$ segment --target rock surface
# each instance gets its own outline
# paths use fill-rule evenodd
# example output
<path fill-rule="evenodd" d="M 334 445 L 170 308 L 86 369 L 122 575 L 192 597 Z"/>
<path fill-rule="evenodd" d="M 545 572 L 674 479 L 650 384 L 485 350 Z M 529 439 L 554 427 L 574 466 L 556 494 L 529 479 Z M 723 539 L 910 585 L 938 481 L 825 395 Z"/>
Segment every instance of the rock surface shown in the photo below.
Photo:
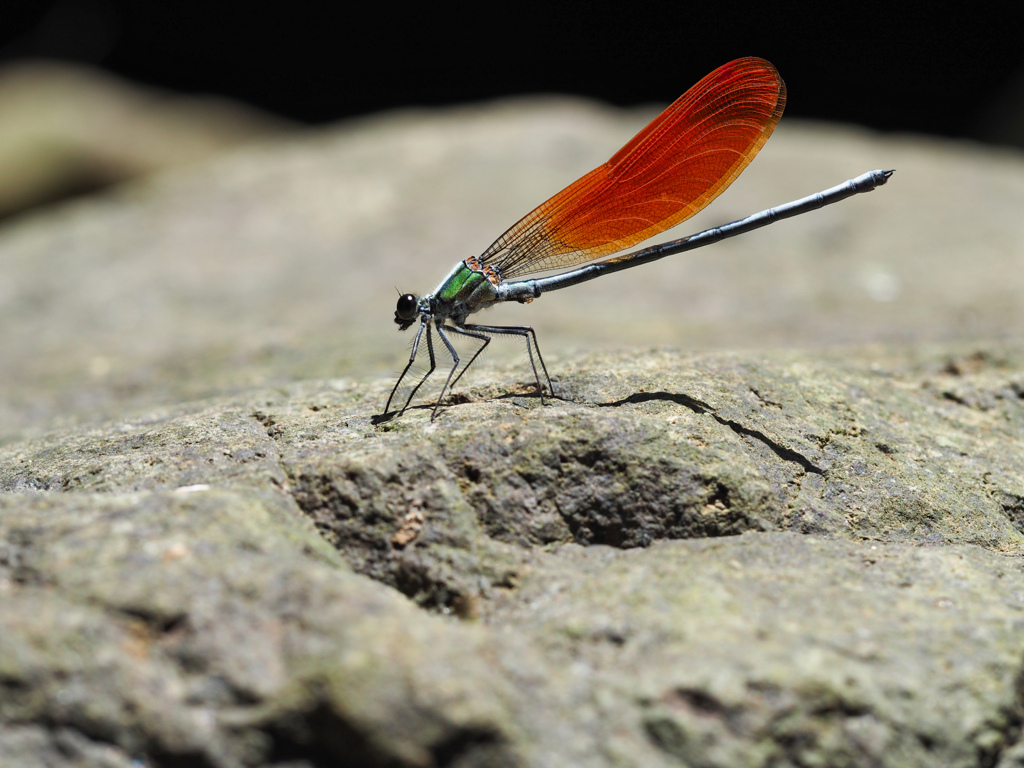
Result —
<path fill-rule="evenodd" d="M 1024 443 L 1024 347 L 1011 339 L 1021 330 L 1022 163 L 1011 157 L 805 127 L 779 134 L 780 153 L 745 193 L 722 199 L 728 219 L 882 165 L 899 169 L 885 190 L 652 271 L 531 304 L 558 396 L 542 406 L 521 356 L 487 360 L 436 418 L 419 404 L 399 418 L 374 419 L 394 381 L 371 375 L 403 354 L 390 317 L 395 279 L 431 287 L 460 253 L 486 245 L 503 223 L 482 212 L 478 189 L 503 166 L 496 194 L 514 211 L 540 201 L 529 175 L 572 177 L 603 159 L 581 150 L 643 120 L 607 117 L 587 106 L 503 104 L 437 116 L 393 116 L 234 156 L 10 225 L 0 233 L 0 258 L 11 277 L 0 302 L 0 334 L 14 364 L 0 374 L 4 442 L 0 447 L 0 766 L 26 766 L 709 766 L 1018 766 L 1024 764 Z M 969 207 L 983 220 L 967 233 L 955 209 Z M 715 343 L 742 344 L 749 352 L 700 352 Z M 619 351 L 573 353 L 567 340 Z M 782 338 L 818 351 L 770 349 Z"/>
<path fill-rule="evenodd" d="M 0 235 L 0 350 L 0 442 L 60 421 L 122 417 L 125 412 L 298 380 L 385 375 L 399 369 L 410 339 L 394 330 L 395 291 L 431 291 L 456 261 L 480 252 L 519 217 L 578 176 L 606 160 L 651 114 L 607 110 L 582 102 L 511 101 L 442 112 L 386 115 L 231 153 L 202 166 L 172 171 L 54 211 L 12 220 Z M 1024 199 L 1024 161 L 1017 155 L 907 137 L 885 138 L 847 128 L 811 126 L 784 119 L 756 160 L 713 205 L 673 233 L 683 235 L 818 191 L 874 168 L 896 168 L 894 179 L 878 191 L 716 245 L 542 297 L 530 305 L 502 306 L 486 313 L 488 323 L 534 324 L 549 363 L 557 367 L 559 354 L 666 346 L 689 350 L 947 342 L 1021 337 L 1024 332 L 1024 231 L 1019 213 Z M 520 346 L 494 343 L 487 355 L 498 361 L 521 360 Z"/>
<path fill-rule="evenodd" d="M 219 97 L 185 97 L 129 83 L 103 71 L 78 64 L 55 61 L 4 61 L 0 66 L 0 218 L 41 205 L 163 169 L 201 162 L 226 149 L 282 135 L 295 126 L 289 122 Z"/>

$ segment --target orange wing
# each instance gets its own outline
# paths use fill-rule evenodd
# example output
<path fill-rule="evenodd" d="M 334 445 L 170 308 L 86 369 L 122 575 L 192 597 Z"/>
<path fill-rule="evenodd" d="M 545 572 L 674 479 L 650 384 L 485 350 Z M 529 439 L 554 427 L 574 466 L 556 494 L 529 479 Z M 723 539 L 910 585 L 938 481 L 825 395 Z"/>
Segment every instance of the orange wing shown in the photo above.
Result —
<path fill-rule="evenodd" d="M 718 196 L 746 167 L 771 135 L 783 112 L 786 99 L 785 85 L 775 68 L 765 60 L 751 57 L 734 60 L 706 76 L 665 110 L 608 161 L 555 195 L 511 227 L 480 256 L 481 262 L 495 267 L 506 280 L 539 271 L 570 267 L 624 250 L 693 216 Z"/>

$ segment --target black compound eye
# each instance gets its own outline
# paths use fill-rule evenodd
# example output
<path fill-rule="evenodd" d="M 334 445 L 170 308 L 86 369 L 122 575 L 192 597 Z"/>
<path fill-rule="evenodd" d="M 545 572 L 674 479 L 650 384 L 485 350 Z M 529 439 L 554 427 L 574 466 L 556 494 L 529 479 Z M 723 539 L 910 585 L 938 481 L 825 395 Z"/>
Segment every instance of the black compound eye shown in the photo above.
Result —
<path fill-rule="evenodd" d="M 418 309 L 418 299 L 415 295 L 409 294 L 404 294 L 398 299 L 396 311 L 396 317 L 403 320 L 411 320 L 416 316 Z"/>

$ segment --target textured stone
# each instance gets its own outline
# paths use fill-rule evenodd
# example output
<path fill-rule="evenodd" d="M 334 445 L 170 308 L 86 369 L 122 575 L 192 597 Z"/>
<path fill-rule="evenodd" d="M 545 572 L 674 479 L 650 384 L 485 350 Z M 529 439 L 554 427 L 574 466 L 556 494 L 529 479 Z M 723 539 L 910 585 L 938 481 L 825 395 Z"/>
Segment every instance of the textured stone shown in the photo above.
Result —
<path fill-rule="evenodd" d="M 0 338 L 7 360 L 0 382 L 0 765 L 100 767 L 529 766 L 1021 766 L 1024 707 L 1024 349 L 1003 337 L 1019 330 L 1020 160 L 804 127 L 771 140 L 781 150 L 746 192 L 720 200 L 724 220 L 882 165 L 899 169 L 884 190 L 699 256 L 665 262 L 530 304 L 558 397 L 541 404 L 523 355 L 482 360 L 432 420 L 429 393 L 400 417 L 379 416 L 394 380 L 371 374 L 400 362 L 405 349 L 391 322 L 393 277 L 427 287 L 542 196 L 532 175 L 554 188 L 605 158 L 627 122 L 581 105 L 515 103 L 437 115 L 394 115 L 254 150 L 22 221 L 0 230 Z M 950 187 L 985 221 L 966 231 L 942 197 Z M 503 217 L 484 210 L 479 183 L 495 187 Z M 817 345 L 813 351 L 769 349 L 780 339 Z M 718 343 L 755 349 L 700 352 Z M 839 342 L 912 342 L 839 347 Z"/>

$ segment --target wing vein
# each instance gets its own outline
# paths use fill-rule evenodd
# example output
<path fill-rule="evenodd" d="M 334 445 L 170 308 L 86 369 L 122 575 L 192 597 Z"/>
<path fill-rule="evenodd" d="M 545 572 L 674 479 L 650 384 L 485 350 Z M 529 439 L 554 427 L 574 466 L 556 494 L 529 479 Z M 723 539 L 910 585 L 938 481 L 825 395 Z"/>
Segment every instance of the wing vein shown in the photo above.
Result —
<path fill-rule="evenodd" d="M 533 210 L 498 238 L 480 257 L 481 261 L 497 269 L 506 280 L 535 272 L 575 266 L 628 248 L 691 217 L 717 197 L 752 160 L 776 127 L 785 105 L 786 87 L 772 64 L 758 58 L 744 58 L 726 64 L 702 79 L 635 136 L 606 163 L 587 174 Z"/>

